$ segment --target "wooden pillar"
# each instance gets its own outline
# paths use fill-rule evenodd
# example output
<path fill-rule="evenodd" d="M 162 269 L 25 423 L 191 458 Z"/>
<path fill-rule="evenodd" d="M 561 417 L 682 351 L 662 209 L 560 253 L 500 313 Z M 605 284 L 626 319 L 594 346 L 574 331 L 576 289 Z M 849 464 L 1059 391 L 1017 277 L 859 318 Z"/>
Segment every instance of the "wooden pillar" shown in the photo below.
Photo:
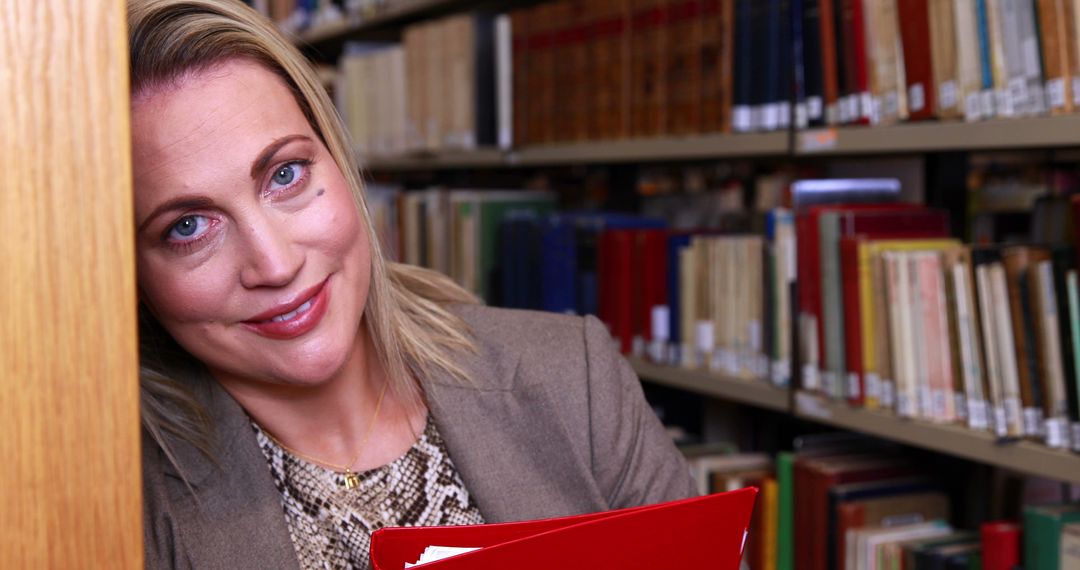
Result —
<path fill-rule="evenodd" d="M 125 7 L 123 0 L 0 0 L 0 295 L 0 566 L 6 568 L 142 568 L 142 548 L 136 328 Z"/>

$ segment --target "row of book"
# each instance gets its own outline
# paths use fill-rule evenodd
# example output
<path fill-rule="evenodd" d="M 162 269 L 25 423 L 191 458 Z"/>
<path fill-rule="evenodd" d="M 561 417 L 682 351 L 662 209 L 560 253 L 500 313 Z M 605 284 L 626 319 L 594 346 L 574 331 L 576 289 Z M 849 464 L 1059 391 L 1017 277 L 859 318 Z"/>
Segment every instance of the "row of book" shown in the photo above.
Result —
<path fill-rule="evenodd" d="M 1078 439 L 1076 345 L 1080 313 L 1076 287 L 1076 253 L 1070 245 L 968 246 L 950 238 L 947 213 L 913 205 L 880 203 L 815 205 L 798 213 L 796 221 L 798 260 L 798 321 L 802 388 L 871 409 L 887 408 L 902 416 L 938 422 L 964 423 L 973 429 L 991 430 L 1000 437 L 1027 437 L 1044 441 L 1052 447 L 1068 447 Z"/>
<path fill-rule="evenodd" d="M 451 149 L 719 132 L 750 132 L 844 124 L 886 124 L 904 120 L 1010 117 L 1072 113 L 1080 99 L 1080 38 L 1075 31 L 1080 12 L 1074 0 L 779 0 L 557 0 L 499 15 L 472 12 L 406 27 L 401 45 L 353 47 L 341 60 L 341 105 L 361 146 L 374 152 Z"/>
<path fill-rule="evenodd" d="M 953 509 L 966 507 L 952 498 L 957 480 L 897 450 L 884 451 L 872 442 L 845 439 L 832 433 L 799 438 L 799 450 L 780 454 L 716 452 L 713 445 L 693 446 L 683 449 L 701 493 L 722 492 L 748 486 L 758 487 L 760 491 L 743 557 L 752 570 L 859 570 L 881 568 L 904 568 L 910 570 L 1011 570 L 1019 566 L 1029 570 L 1055 570 L 1080 566 L 1080 504 L 1065 502 L 1023 504 L 1019 519 L 982 522 L 977 530 L 966 530 L 952 524 L 967 517 Z"/>
<path fill-rule="evenodd" d="M 673 229 L 662 219 L 611 213 L 554 213 L 555 196 L 544 192 L 433 190 L 393 194 L 376 223 L 397 228 L 383 243 L 395 244 L 399 259 L 443 271 L 493 305 L 600 316 L 623 352 L 663 364 L 708 370 L 730 377 L 796 388 L 867 409 L 888 410 L 907 418 L 964 425 L 1005 438 L 1030 438 L 1056 448 L 1080 448 L 1080 394 L 1077 365 L 1080 348 L 1080 306 L 1075 249 L 1070 245 L 970 246 L 950 237 L 949 216 L 940 210 L 877 198 L 864 203 L 824 202 L 744 216 L 738 224 L 694 230 Z M 895 181 L 803 181 L 794 183 L 793 195 L 823 198 L 831 187 L 899 189 Z"/>
<path fill-rule="evenodd" d="M 505 16 L 495 17 L 488 14 L 466 13 L 416 24 L 405 29 L 402 42 L 397 44 L 349 43 L 338 62 L 339 73 L 334 89 L 337 105 L 361 154 L 367 156 L 394 155 L 412 151 L 465 150 L 496 146 L 508 147 L 512 144 L 509 91 L 509 19 Z"/>

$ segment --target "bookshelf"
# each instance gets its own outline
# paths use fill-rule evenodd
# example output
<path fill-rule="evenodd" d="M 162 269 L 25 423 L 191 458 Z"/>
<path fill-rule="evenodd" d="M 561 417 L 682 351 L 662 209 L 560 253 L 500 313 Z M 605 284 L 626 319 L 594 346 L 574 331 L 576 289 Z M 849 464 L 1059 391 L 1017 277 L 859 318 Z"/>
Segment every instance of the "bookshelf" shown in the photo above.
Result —
<path fill-rule="evenodd" d="M 510 150 L 485 148 L 469 151 L 445 151 L 369 157 L 364 164 L 368 170 L 383 172 L 478 168 L 534 167 L 591 164 L 604 164 L 746 158 L 849 156 L 862 155 L 916 154 L 934 152 L 1078 148 L 1080 144 L 1080 115 L 996 120 L 971 123 L 956 121 L 933 122 L 876 127 L 853 127 L 784 132 L 666 137 L 539 145 Z"/>
<path fill-rule="evenodd" d="M 481 148 L 472 151 L 448 150 L 365 157 L 364 170 L 387 175 L 406 172 L 484 170 L 591 165 L 643 164 L 663 162 L 786 158 L 809 163 L 830 158 L 1035 149 L 1080 149 L 1080 114 L 1051 116 L 1000 118 L 971 122 L 960 119 L 921 121 L 870 126 L 842 126 L 826 128 L 733 134 L 710 134 L 525 145 L 509 149 Z M 1000 442 L 992 434 L 957 426 L 902 419 L 894 415 L 854 408 L 841 401 L 828 401 L 810 394 L 777 389 L 764 379 L 742 379 L 704 371 L 656 365 L 641 359 L 631 359 L 631 364 L 641 379 L 709 397 L 790 415 L 794 417 L 1024 473 L 1080 483 L 1080 455 L 1067 451 L 1060 451 L 1032 441 Z M 390 37 L 400 33 L 409 24 L 475 8 L 496 6 L 479 0 L 403 0 L 365 18 L 301 33 L 299 41 L 320 51 L 322 45 L 384 35 Z M 517 0 L 497 6 L 504 9 L 538 2 Z"/>
<path fill-rule="evenodd" d="M 758 158 L 783 156 L 789 153 L 788 133 L 760 133 L 739 135 L 722 134 L 680 137 L 635 139 L 539 145 L 504 151 L 490 148 L 467 151 L 449 151 L 409 153 L 398 156 L 372 156 L 365 159 L 365 168 L 372 171 L 409 171 L 478 168 L 537 167 L 603 163 L 607 164 L 672 160 L 690 160 L 736 158 Z"/>
<path fill-rule="evenodd" d="M 643 379 L 667 386 L 685 390 L 726 401 L 787 413 L 791 411 L 790 395 L 788 390 L 777 388 L 762 380 L 733 378 L 720 374 L 669 366 L 658 365 L 639 358 L 634 358 L 630 361 L 636 373 Z"/>
<path fill-rule="evenodd" d="M 634 357 L 630 361 L 637 375 L 647 382 L 689 391 L 721 400 L 790 414 L 798 418 L 880 438 L 1019 472 L 1080 484 L 1080 455 L 1068 451 L 1051 449 L 1044 445 L 1027 440 L 1003 441 L 987 432 L 975 431 L 962 426 L 947 424 L 937 424 L 900 418 L 891 413 L 852 408 L 845 403 L 831 401 L 820 396 L 799 391 L 792 395 L 789 391 L 773 387 L 763 379 L 737 379 L 710 372 L 654 364 Z"/>
<path fill-rule="evenodd" d="M 957 425 L 932 423 L 903 419 L 889 413 L 855 409 L 844 403 L 830 401 L 808 393 L 798 392 L 794 398 L 794 415 L 801 418 L 922 448 L 1034 475 L 1080 484 L 1080 455 L 1067 451 L 1058 451 L 1030 441 L 1000 441 L 990 433 L 971 430 Z"/>
<path fill-rule="evenodd" d="M 1080 116 L 1067 116 L 1000 119 L 977 122 L 949 121 L 902 124 L 878 127 L 856 127 L 829 129 L 817 129 L 798 132 L 792 152 L 798 156 L 917 153 L 951 151 L 1012 150 L 1031 148 L 1055 148 L 1080 146 Z"/>
<path fill-rule="evenodd" d="M 300 33 L 296 38 L 300 43 L 316 46 L 322 44 L 362 38 L 368 33 L 389 28 L 398 28 L 408 22 L 442 12 L 467 8 L 471 3 L 460 0 L 398 0 L 359 18 L 347 18 L 331 24 L 326 24 L 311 28 Z"/>

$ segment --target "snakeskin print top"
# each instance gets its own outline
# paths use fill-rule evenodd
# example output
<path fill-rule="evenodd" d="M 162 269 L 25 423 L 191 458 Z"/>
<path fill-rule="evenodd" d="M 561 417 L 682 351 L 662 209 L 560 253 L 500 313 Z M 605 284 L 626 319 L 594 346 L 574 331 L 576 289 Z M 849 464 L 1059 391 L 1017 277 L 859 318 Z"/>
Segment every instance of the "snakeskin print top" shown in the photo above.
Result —
<path fill-rule="evenodd" d="M 358 474 L 360 481 L 356 488 L 346 489 L 344 475 L 296 457 L 278 446 L 253 422 L 258 443 L 268 462 L 272 477 L 279 492 L 294 547 L 302 569 L 352 569 L 365 570 L 369 568 L 370 533 L 385 526 L 422 526 L 480 524 L 483 520 L 451 460 L 433 420 L 429 414 L 422 436 L 405 454 L 387 465 Z"/>

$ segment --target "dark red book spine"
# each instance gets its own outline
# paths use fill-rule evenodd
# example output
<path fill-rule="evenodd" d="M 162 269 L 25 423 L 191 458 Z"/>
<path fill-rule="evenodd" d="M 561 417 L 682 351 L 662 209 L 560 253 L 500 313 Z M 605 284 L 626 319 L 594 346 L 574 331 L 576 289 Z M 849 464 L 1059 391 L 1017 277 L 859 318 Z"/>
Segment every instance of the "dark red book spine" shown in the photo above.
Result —
<path fill-rule="evenodd" d="M 904 63 L 908 96 L 908 117 L 912 121 L 933 118 L 935 105 L 935 92 L 930 37 L 928 0 L 898 0 L 900 32 L 902 40 Z"/>
<path fill-rule="evenodd" d="M 862 314 L 860 301 L 861 277 L 859 269 L 859 247 L 864 235 L 841 236 L 840 245 L 840 254 L 844 309 L 844 324 L 846 371 L 857 386 L 857 390 L 848 389 L 846 393 L 850 404 L 862 407 L 865 397 L 864 364 L 862 350 L 862 338 L 863 332 L 861 326 Z"/>

